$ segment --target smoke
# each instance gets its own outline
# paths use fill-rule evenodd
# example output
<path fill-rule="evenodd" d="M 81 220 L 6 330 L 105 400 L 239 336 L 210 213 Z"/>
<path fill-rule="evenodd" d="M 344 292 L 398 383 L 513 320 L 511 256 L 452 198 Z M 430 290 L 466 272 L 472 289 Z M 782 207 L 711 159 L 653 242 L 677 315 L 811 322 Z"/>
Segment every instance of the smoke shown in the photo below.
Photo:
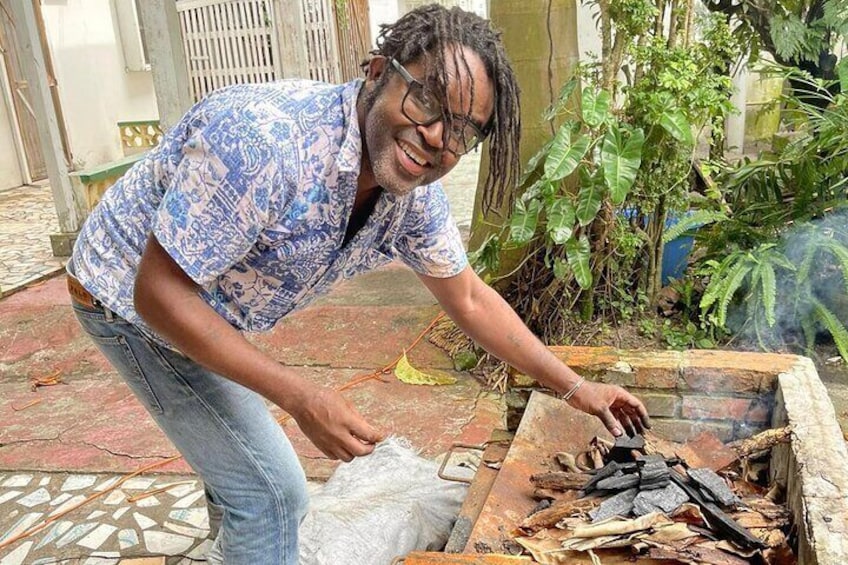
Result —
<path fill-rule="evenodd" d="M 770 327 L 764 316 L 762 297 L 756 301 L 756 314 L 752 317 L 747 299 L 742 301 L 729 312 L 728 325 L 737 335 L 737 344 L 743 347 L 760 348 L 801 353 L 805 352 L 807 340 L 804 330 L 804 325 L 814 329 L 818 341 L 831 340 L 821 324 L 813 322 L 817 313 L 817 302 L 825 306 L 843 325 L 848 326 L 848 272 L 844 271 L 837 254 L 830 246 L 840 246 L 848 252 L 848 208 L 842 208 L 812 222 L 794 225 L 781 235 L 779 246 L 789 263 L 795 266 L 795 271 L 775 264 L 776 299 L 775 304 L 775 323 Z M 738 295 L 750 297 L 750 287 Z M 809 268 L 804 270 L 805 261 Z"/>

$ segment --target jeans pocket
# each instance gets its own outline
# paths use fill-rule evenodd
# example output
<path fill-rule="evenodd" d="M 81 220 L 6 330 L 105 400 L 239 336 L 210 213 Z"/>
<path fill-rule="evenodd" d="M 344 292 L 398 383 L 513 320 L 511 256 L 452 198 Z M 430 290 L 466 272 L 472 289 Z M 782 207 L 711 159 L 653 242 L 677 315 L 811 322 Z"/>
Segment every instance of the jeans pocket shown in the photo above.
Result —
<path fill-rule="evenodd" d="M 159 415 L 164 412 L 161 404 L 151 387 L 137 359 L 125 337 L 121 335 L 102 337 L 89 333 L 89 336 L 108 360 L 118 371 L 137 397 L 149 412 Z"/>

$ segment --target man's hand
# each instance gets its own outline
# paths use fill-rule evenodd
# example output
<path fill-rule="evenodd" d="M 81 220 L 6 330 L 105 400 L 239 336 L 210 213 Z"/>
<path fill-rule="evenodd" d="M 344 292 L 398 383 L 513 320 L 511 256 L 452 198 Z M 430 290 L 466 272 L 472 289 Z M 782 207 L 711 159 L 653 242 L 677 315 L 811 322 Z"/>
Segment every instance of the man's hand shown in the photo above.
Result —
<path fill-rule="evenodd" d="M 315 446 L 331 459 L 340 459 L 348 463 L 355 457 L 363 456 L 372 453 L 376 443 L 384 439 L 384 435 L 366 422 L 353 405 L 339 393 L 328 388 L 314 387 L 297 407 L 288 409 L 303 432 Z"/>
<path fill-rule="evenodd" d="M 624 432 L 631 436 L 637 433 L 641 433 L 646 429 L 651 427 L 647 411 L 642 402 L 621 387 L 605 384 L 585 381 L 572 398 L 568 401 L 569 405 L 591 415 L 598 417 L 613 436 L 618 437 Z"/>

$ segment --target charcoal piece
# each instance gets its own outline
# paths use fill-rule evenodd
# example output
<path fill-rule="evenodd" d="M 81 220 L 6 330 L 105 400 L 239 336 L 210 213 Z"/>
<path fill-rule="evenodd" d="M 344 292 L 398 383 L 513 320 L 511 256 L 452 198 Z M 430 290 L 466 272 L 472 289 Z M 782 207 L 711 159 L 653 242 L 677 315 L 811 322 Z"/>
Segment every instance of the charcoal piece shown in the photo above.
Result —
<path fill-rule="evenodd" d="M 589 512 L 590 517 L 594 523 L 616 516 L 626 517 L 630 515 L 633 507 L 633 501 L 637 495 L 639 489 L 633 488 L 619 493 L 605 500 L 595 509 Z"/>
<path fill-rule="evenodd" d="M 633 502 L 633 515 L 640 516 L 653 512 L 658 511 L 670 514 L 681 505 L 689 500 L 688 496 L 680 487 L 673 483 L 669 483 L 665 488 L 654 490 L 640 491 Z"/>
<path fill-rule="evenodd" d="M 599 470 L 598 469 L 592 478 L 591 478 L 581 490 L 587 494 L 596 489 L 596 484 L 603 479 L 613 476 L 617 473 L 621 474 L 622 464 L 615 462 L 611 462 Z"/>
<path fill-rule="evenodd" d="M 635 472 L 630 474 L 623 474 L 620 476 L 615 476 L 609 477 L 600 481 L 595 485 L 598 490 L 605 490 L 618 491 L 628 489 L 633 487 L 639 485 L 640 481 L 639 475 Z"/>
<path fill-rule="evenodd" d="M 669 470 L 664 460 L 648 461 L 639 469 L 640 484 L 640 489 L 647 490 L 664 488 L 669 484 L 670 480 Z"/>
<path fill-rule="evenodd" d="M 739 505 L 740 501 L 727 485 L 725 481 L 711 469 L 705 468 L 699 469 L 691 469 L 686 472 L 689 476 L 696 484 L 700 490 L 723 506 L 734 506 Z"/>
<path fill-rule="evenodd" d="M 715 529 L 742 548 L 751 548 L 762 549 L 766 547 L 764 543 L 753 535 L 720 509 L 716 504 L 706 501 L 699 490 L 692 485 L 685 477 L 676 471 L 672 471 L 671 476 L 672 481 L 676 484 L 688 495 L 691 500 L 699 505 L 704 516 Z"/>
<path fill-rule="evenodd" d="M 618 462 L 627 462 L 635 460 L 631 452 L 635 450 L 642 452 L 645 446 L 645 441 L 643 437 L 638 434 L 630 438 L 625 435 L 617 437 L 615 442 L 609 453 L 609 459 Z"/>

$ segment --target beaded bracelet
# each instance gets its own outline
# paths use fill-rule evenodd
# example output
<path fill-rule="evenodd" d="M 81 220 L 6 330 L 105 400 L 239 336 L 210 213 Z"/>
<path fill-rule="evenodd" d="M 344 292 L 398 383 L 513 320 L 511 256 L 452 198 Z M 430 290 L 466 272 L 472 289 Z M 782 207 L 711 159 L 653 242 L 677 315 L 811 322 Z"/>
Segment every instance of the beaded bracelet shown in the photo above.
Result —
<path fill-rule="evenodd" d="M 586 380 L 585 377 L 580 377 L 574 386 L 567 392 L 561 397 L 566 402 L 570 400 Z"/>

